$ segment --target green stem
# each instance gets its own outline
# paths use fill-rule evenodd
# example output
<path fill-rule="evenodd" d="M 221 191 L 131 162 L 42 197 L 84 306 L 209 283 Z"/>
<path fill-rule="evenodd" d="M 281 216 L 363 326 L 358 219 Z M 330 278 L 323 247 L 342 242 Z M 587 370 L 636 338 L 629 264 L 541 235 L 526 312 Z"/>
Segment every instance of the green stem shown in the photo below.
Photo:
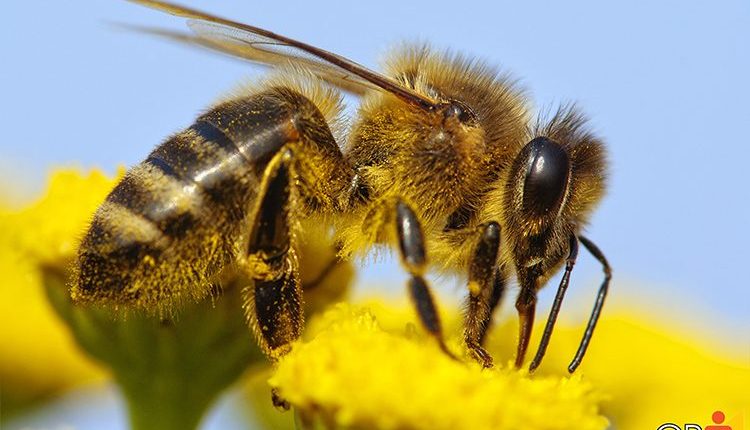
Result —
<path fill-rule="evenodd" d="M 122 380 L 118 381 L 128 405 L 130 425 L 132 430 L 188 430 L 197 428 L 217 393 L 205 393 L 204 388 L 190 387 L 190 383 L 181 378 L 172 378 L 166 375 L 162 375 L 154 379 L 137 383 L 131 380 Z"/>
<path fill-rule="evenodd" d="M 262 360 L 262 353 L 253 343 L 246 327 L 239 287 L 230 288 L 219 298 L 184 306 L 179 314 L 170 318 L 161 318 L 145 313 L 133 313 L 125 317 L 104 306 L 77 306 L 72 303 L 65 287 L 65 275 L 57 269 L 45 270 L 45 283 L 50 301 L 70 327 L 77 341 L 88 354 L 109 367 L 127 402 L 132 430 L 188 430 L 197 428 L 203 416 L 219 394 L 237 380 L 250 363 Z"/>

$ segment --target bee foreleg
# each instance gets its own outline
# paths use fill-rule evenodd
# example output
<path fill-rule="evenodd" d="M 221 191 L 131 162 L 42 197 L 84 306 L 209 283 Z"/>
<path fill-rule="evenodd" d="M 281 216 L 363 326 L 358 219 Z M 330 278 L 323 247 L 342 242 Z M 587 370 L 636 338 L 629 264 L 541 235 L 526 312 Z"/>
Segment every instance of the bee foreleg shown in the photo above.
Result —
<path fill-rule="evenodd" d="M 519 337 L 515 362 L 515 367 L 519 368 L 522 366 L 532 331 L 534 320 L 537 297 L 536 293 L 539 275 L 538 270 L 534 268 L 526 268 L 518 272 L 518 279 L 521 287 L 515 305 L 519 318 Z"/>
<path fill-rule="evenodd" d="M 274 361 L 286 353 L 291 347 L 291 343 L 301 335 L 303 325 L 302 296 L 297 257 L 291 244 L 290 221 L 290 209 L 294 206 L 295 196 L 291 184 L 290 171 L 292 155 L 290 150 L 284 150 L 272 159 L 265 171 L 261 192 L 249 236 L 247 257 L 239 265 L 255 283 L 246 289 L 245 304 L 247 318 L 255 333 L 262 350 Z"/>
<path fill-rule="evenodd" d="M 587 250 L 602 264 L 605 277 L 599 289 L 594 307 L 585 332 L 575 356 L 568 368 L 569 373 L 573 373 L 580 364 L 585 354 L 597 323 L 608 291 L 612 273 L 611 268 L 606 258 L 598 247 L 588 239 L 582 236 L 578 236 L 578 238 Z"/>
<path fill-rule="evenodd" d="M 480 345 L 487 330 L 492 312 L 492 303 L 497 276 L 502 278 L 502 274 L 497 269 L 497 260 L 500 244 L 500 226 L 495 222 L 490 222 L 481 227 L 479 240 L 474 249 L 469 268 L 469 280 L 468 285 L 469 293 L 464 334 L 464 339 L 469 350 L 477 360 L 485 367 L 492 367 L 492 356 Z M 500 284 L 505 282 L 501 279 Z"/>
<path fill-rule="evenodd" d="M 578 241 L 575 235 L 570 235 L 569 254 L 566 260 L 564 273 L 559 285 L 550 313 L 548 317 L 539 347 L 535 356 L 530 365 L 529 370 L 534 371 L 540 364 L 544 356 L 551 337 L 552 333 L 564 296 L 569 285 L 570 275 L 575 264 L 578 252 Z"/>
<path fill-rule="evenodd" d="M 422 323 L 429 333 L 436 338 L 441 349 L 452 358 L 457 358 L 446 346 L 438 313 L 427 283 L 423 277 L 426 266 L 426 256 L 423 232 L 415 214 L 409 206 L 399 200 L 396 204 L 396 214 L 397 234 L 402 262 L 411 276 L 408 284 L 410 295 Z"/>

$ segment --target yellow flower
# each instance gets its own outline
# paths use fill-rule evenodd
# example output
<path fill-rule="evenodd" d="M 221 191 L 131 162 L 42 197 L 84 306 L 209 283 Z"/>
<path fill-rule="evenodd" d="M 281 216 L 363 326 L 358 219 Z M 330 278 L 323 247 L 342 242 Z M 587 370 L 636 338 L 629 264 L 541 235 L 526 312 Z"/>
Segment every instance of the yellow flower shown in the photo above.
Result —
<path fill-rule="evenodd" d="M 716 341 L 682 333 L 660 319 L 632 311 L 633 307 L 607 307 L 583 365 L 573 378 L 564 371 L 579 342 L 582 328 L 558 325 L 543 365 L 532 376 L 511 369 L 517 329 L 513 319 L 492 330 L 487 343 L 499 369 L 484 370 L 469 360 L 462 363 L 447 358 L 422 331 L 411 306 L 372 301 L 358 306 L 338 305 L 311 319 L 304 338 L 275 368 L 269 383 L 297 408 L 304 422 L 319 419 L 328 427 L 356 428 L 599 429 L 612 425 L 616 429 L 655 429 L 665 422 L 711 424 L 711 414 L 718 409 L 726 415 L 726 423 L 739 430 L 750 403 L 750 358 L 712 346 Z M 5 416 L 19 406 L 87 380 L 101 378 L 104 372 L 80 353 L 68 331 L 48 306 L 50 298 L 88 352 L 111 367 L 131 402 L 143 401 L 130 412 L 139 428 L 186 428 L 199 421 L 201 409 L 247 365 L 259 356 L 241 316 L 235 289 L 212 303 L 195 304 L 172 325 L 158 324 L 147 316 L 111 320 L 106 309 L 74 307 L 65 290 L 64 271 L 92 214 L 116 181 L 96 171 L 83 176 L 73 170 L 54 173 L 44 198 L 17 211 L 0 201 L 0 338 L 0 366 Z M 352 269 L 344 264 L 307 296 L 315 309 L 343 296 Z M 318 249 L 314 240 L 301 253 L 317 257 L 303 259 L 302 279 L 315 280 L 331 258 L 331 249 Z M 442 315 L 452 350 L 461 351 L 459 311 L 453 310 Z M 270 405 L 268 385 L 263 386 L 261 403 Z M 203 397 L 186 399 L 181 393 L 203 393 Z M 541 330 L 537 330 L 531 345 L 537 344 Z"/>
<path fill-rule="evenodd" d="M 577 347 L 583 328 L 560 325 L 556 329 L 552 344 L 541 368 L 531 376 L 510 369 L 517 327 L 514 321 L 503 324 L 492 332 L 487 344 L 499 363 L 504 357 L 509 362 L 497 370 L 483 371 L 472 363 L 462 364 L 449 359 L 431 342 L 423 337 L 410 307 L 371 302 L 359 307 L 339 306 L 310 322 L 305 342 L 299 344 L 282 360 L 269 382 L 298 409 L 305 420 L 317 415 L 330 428 L 362 428 L 459 429 L 463 428 L 524 429 L 569 429 L 606 428 L 602 413 L 616 429 L 655 429 L 666 422 L 711 424 L 710 417 L 714 410 L 722 410 L 735 430 L 741 430 L 741 420 L 750 405 L 750 361 L 712 354 L 704 342 L 681 335 L 648 317 L 634 315 L 632 311 L 612 309 L 601 320 L 587 357 L 576 375 L 567 377 L 566 368 Z M 454 333 L 452 348 L 460 351 L 460 320 L 458 311 L 444 315 L 447 333 Z"/>
<path fill-rule="evenodd" d="M 733 430 L 742 430 L 740 421 L 750 410 L 750 359 L 747 353 L 748 341 L 746 333 L 735 333 L 740 344 L 745 343 L 744 355 L 735 348 L 717 345 L 716 339 L 703 338 L 695 333 L 686 334 L 673 323 L 664 322 L 662 318 L 629 309 L 612 306 L 597 328 L 595 338 L 580 371 L 583 377 L 608 396 L 602 410 L 617 429 L 655 429 L 665 423 L 697 423 L 704 427 L 711 424 L 711 414 L 717 410 L 723 411 L 727 418 L 726 424 L 736 424 Z M 548 374 L 564 367 L 574 352 L 582 332 L 583 327 L 561 327 L 556 331 L 554 340 L 540 374 Z M 507 327 L 505 335 L 510 336 L 515 327 Z M 495 337 L 494 342 L 503 342 Z"/>
<path fill-rule="evenodd" d="M 6 202 L 0 202 L 0 271 L 3 280 L 0 284 L 0 377 L 3 385 L 3 407 L 6 414 L 27 404 L 84 381 L 91 381 L 103 377 L 103 372 L 79 351 L 62 322 L 55 316 L 46 299 L 39 268 L 40 262 L 49 263 L 68 257 L 74 252 L 76 239 L 84 229 L 89 217 L 115 182 L 101 173 L 94 171 L 85 176 L 70 170 L 63 170 L 54 174 L 50 180 L 48 189 L 42 198 L 22 209 L 12 209 Z"/>
<path fill-rule="evenodd" d="M 319 413 L 322 420 L 344 428 L 496 429 L 602 429 L 607 427 L 607 420 L 598 413 L 599 396 L 589 383 L 576 376 L 571 378 L 554 376 L 529 378 L 525 372 L 505 369 L 483 369 L 472 361 L 458 362 L 445 355 L 430 340 L 418 335 L 413 322 L 389 329 L 380 324 L 372 310 L 377 306 L 354 308 L 342 304 L 331 309 L 311 325 L 312 340 L 299 345 L 281 361 L 270 382 L 287 400 L 300 409 L 303 416 Z"/>

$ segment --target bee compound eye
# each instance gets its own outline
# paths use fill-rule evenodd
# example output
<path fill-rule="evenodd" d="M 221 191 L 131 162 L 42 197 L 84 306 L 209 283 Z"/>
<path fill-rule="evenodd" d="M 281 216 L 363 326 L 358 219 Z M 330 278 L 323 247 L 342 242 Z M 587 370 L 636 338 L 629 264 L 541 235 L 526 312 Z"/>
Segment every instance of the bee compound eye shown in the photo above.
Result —
<path fill-rule="evenodd" d="M 527 159 L 527 167 L 524 184 L 523 195 L 523 208 L 538 216 L 543 216 L 558 209 L 563 202 L 568 186 L 570 171 L 570 160 L 566 151 L 557 143 L 545 137 L 537 137 L 529 142 L 524 149 Z"/>

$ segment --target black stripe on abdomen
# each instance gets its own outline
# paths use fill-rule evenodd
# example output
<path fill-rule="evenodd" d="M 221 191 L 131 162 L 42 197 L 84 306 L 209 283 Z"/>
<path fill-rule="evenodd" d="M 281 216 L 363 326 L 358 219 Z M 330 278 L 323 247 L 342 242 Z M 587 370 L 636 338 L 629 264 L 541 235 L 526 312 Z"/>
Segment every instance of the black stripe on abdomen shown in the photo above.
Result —
<path fill-rule="evenodd" d="M 160 171 L 164 176 L 168 176 L 180 181 L 183 181 L 183 176 L 178 173 L 168 162 L 158 156 L 155 155 L 151 155 L 143 162 L 150 165 L 154 168 Z"/>
<path fill-rule="evenodd" d="M 204 140 L 204 142 L 209 142 L 224 151 L 226 155 L 230 156 L 236 154 L 241 154 L 237 145 L 220 129 L 210 122 L 199 119 L 188 129 Z"/>
<path fill-rule="evenodd" d="M 155 225 L 158 230 L 170 238 L 182 238 L 199 223 L 198 216 L 174 201 L 176 197 L 185 198 L 174 194 L 184 192 L 184 185 L 194 186 L 190 183 L 185 183 L 176 177 L 161 173 L 163 169 L 157 168 L 152 159 L 150 163 L 145 163 L 130 171 L 108 196 L 107 201 L 125 208 L 135 216 L 139 216 Z M 169 165 L 161 164 L 163 168 Z M 196 198 L 195 194 L 192 198 Z"/>
<path fill-rule="evenodd" d="M 232 142 L 248 163 L 252 164 L 257 172 L 261 172 L 266 163 L 290 140 L 300 138 L 293 122 L 295 115 L 294 111 L 303 107 L 296 106 L 276 89 L 269 89 L 268 91 L 256 94 L 250 97 L 240 98 L 228 101 L 219 105 L 202 115 L 198 121 L 207 124 L 218 130 Z"/>
<path fill-rule="evenodd" d="M 153 223 L 167 236 L 182 237 L 198 223 L 198 216 L 213 223 L 217 220 L 231 224 L 244 219 L 250 202 L 257 191 L 266 164 L 288 141 L 300 138 L 289 113 L 293 103 L 274 90 L 238 99 L 220 104 L 198 118 L 194 124 L 173 136 L 154 149 L 143 163 L 130 171 L 108 198 L 111 203 L 118 204 Z M 185 199 L 190 199 L 190 204 L 185 208 Z"/>
<path fill-rule="evenodd" d="M 225 207 L 242 203 L 236 199 L 246 195 L 248 184 L 248 176 L 254 176 L 252 168 L 233 142 L 219 129 L 209 122 L 199 120 L 189 128 L 169 139 L 152 152 L 147 162 L 155 161 L 160 165 L 169 166 L 177 178 L 187 183 L 194 183 L 215 207 Z M 161 166 L 156 166 L 166 174 L 171 173 Z"/>

